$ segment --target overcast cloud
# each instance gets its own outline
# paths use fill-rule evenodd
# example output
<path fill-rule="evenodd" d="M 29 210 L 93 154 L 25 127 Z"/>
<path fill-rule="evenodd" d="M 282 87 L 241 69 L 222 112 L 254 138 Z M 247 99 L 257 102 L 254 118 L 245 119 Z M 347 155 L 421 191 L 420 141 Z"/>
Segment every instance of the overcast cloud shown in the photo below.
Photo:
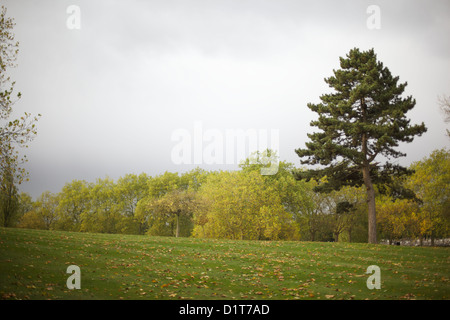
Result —
<path fill-rule="evenodd" d="M 197 165 L 175 164 L 170 154 L 176 143 L 170 139 L 173 132 L 181 128 L 194 133 L 194 124 L 200 122 L 204 130 L 249 129 L 279 131 L 279 151 L 281 159 L 300 165 L 294 149 L 304 147 L 314 114 L 305 106 L 309 102 L 319 102 L 319 96 L 331 90 L 322 80 L 332 74 L 332 70 L 339 68 L 339 58 L 355 47 L 365 50 L 374 48 L 380 60 L 403 82 L 409 82 L 404 95 L 412 95 L 417 101 L 416 107 L 409 115 L 414 123 L 425 122 L 428 132 L 410 144 L 400 146 L 408 155 L 399 162 L 407 165 L 428 155 L 432 150 L 448 146 L 450 141 L 445 135 L 445 123 L 437 105 L 437 95 L 450 94 L 450 5 L 449 1 L 289 1 L 261 0 L 107 1 L 37 1 L 16 0 L 2 2 L 16 22 L 15 33 L 20 45 L 18 67 L 10 72 L 23 97 L 15 106 L 17 113 L 27 112 L 43 114 L 38 124 L 38 135 L 27 150 L 30 181 L 20 187 L 34 197 L 45 191 L 58 192 L 65 183 L 78 179 L 90 181 L 107 176 L 116 179 L 128 173 L 157 175 L 167 171 L 185 172 Z M 380 29 L 370 30 L 367 26 L 367 7 L 372 4 L 378 5 L 381 13 Z M 65 25 L 70 15 L 66 11 L 71 4 L 80 7 L 81 29 L 72 31 Z M 237 169 L 236 165 L 203 165 L 204 169 Z"/>

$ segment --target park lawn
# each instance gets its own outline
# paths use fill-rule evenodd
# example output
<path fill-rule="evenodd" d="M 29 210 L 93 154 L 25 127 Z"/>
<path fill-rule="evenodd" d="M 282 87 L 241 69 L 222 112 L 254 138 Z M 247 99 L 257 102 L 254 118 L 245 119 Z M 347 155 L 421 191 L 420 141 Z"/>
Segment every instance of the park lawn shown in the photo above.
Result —
<path fill-rule="evenodd" d="M 217 299 L 259 300 L 266 299 L 400 299 L 450 299 L 450 248 L 434 247 L 410 247 L 345 243 L 300 242 L 282 241 L 242 241 L 83 233 L 5 228 L 0 228 L 0 299 Z M 366 272 L 369 265 L 378 265 L 381 271 L 381 289 L 368 290 L 366 282 L 369 276 Z M 78 265 L 81 271 L 81 289 L 68 290 L 66 283 L 69 275 L 66 271 L 69 265 Z"/>

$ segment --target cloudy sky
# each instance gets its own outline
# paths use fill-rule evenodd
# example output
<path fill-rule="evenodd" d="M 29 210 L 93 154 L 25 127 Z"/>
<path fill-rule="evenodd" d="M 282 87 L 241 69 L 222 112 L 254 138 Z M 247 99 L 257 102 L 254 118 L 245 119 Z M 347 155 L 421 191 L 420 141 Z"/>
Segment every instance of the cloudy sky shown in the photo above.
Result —
<path fill-rule="evenodd" d="M 435 149 L 449 146 L 450 141 L 445 135 L 446 126 L 437 104 L 437 95 L 450 94 L 450 4 L 449 0 L 419 1 L 360 1 L 230 0 L 163 0 L 135 1 L 126 0 L 55 1 L 1 0 L 17 23 L 14 31 L 20 44 L 18 67 L 10 72 L 23 98 L 15 105 L 17 115 L 25 111 L 43 115 L 38 124 L 38 135 L 27 150 L 30 181 L 20 187 L 34 197 L 45 191 L 58 192 L 65 183 L 77 179 L 91 181 L 108 176 L 115 179 L 129 173 L 157 175 L 167 170 L 182 172 L 194 168 L 198 164 L 180 164 L 173 160 L 173 151 L 180 143 L 172 138 L 175 132 L 187 132 L 194 141 L 203 141 L 200 150 L 208 144 L 205 136 L 196 137 L 198 126 L 205 132 L 223 133 L 223 140 L 227 130 L 255 130 L 259 133 L 278 132 L 280 158 L 299 165 L 299 159 L 294 151 L 307 141 L 307 133 L 313 131 L 309 124 L 315 116 L 306 106 L 308 102 L 318 103 L 320 94 L 331 92 L 323 80 L 339 67 L 339 58 L 355 47 L 365 50 L 374 48 L 379 60 L 404 82 L 408 82 L 405 95 L 412 95 L 418 102 L 409 115 L 413 123 L 425 122 L 429 132 L 400 149 L 409 155 L 398 162 L 406 165 L 423 158 Z M 236 164 L 214 165 L 199 163 L 205 169 L 237 169 Z M 379 7 L 379 15 L 367 8 L 374 4 Z M 79 16 L 69 8 L 72 4 L 79 8 Z M 80 28 L 70 29 L 78 22 Z"/>

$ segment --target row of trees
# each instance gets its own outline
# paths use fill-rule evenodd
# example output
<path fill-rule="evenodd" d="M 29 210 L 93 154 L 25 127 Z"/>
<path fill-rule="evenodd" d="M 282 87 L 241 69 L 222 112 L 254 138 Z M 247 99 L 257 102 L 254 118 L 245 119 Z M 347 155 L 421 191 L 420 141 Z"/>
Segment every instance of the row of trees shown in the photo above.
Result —
<path fill-rule="evenodd" d="M 293 174 L 296 170 L 292 164 L 280 161 L 277 175 L 262 176 L 260 170 L 266 161 L 260 161 L 261 155 L 257 154 L 242 163 L 239 171 L 206 171 L 199 168 L 182 174 L 169 172 L 153 177 L 143 174 L 129 174 L 115 181 L 109 178 L 99 179 L 94 183 L 76 180 L 66 184 L 59 193 L 45 192 L 34 201 L 24 192 L 17 197 L 17 209 L 9 225 L 18 227 L 88 232 L 139 234 L 208 238 L 248 239 L 261 240 L 295 240 L 367 242 L 367 203 L 364 189 L 360 187 L 347 187 L 327 193 L 318 193 L 313 190 L 319 184 L 314 181 L 296 180 Z M 410 166 L 416 172 L 398 182 L 414 192 L 417 197 L 410 199 L 396 199 L 394 194 L 388 196 L 377 193 L 378 237 L 391 240 L 408 237 L 416 239 L 449 237 L 450 227 L 450 151 L 443 149 L 434 152 L 428 157 Z"/>

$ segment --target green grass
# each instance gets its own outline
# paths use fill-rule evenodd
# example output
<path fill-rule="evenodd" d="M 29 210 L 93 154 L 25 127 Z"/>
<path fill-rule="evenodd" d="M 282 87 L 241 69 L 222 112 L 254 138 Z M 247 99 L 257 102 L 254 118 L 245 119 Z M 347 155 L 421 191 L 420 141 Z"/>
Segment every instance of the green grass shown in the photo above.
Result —
<path fill-rule="evenodd" d="M 0 228 L 0 299 L 237 299 L 241 300 L 262 299 L 450 299 L 450 248 L 410 247 L 340 243 L 208 240 L 200 239 L 98 234 Z M 369 290 L 366 285 L 367 277 L 366 270 L 369 265 L 378 265 L 381 270 L 381 289 Z M 69 290 L 65 284 L 69 276 L 66 272 L 68 265 L 78 265 L 81 270 L 81 289 Z"/>

